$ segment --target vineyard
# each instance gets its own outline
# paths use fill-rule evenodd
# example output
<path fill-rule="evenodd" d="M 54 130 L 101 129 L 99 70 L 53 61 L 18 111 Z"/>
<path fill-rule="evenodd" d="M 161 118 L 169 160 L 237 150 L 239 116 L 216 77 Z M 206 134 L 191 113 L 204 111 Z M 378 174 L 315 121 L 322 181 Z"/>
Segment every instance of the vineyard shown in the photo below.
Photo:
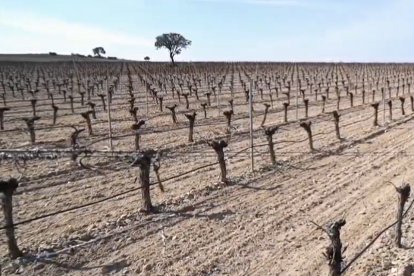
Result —
<path fill-rule="evenodd" d="M 0 62 L 0 69 L 0 190 L 3 202 L 0 223 L 1 272 L 5 275 L 15 274 L 32 275 L 100 275 L 104 274 L 153 275 L 328 275 L 397 275 L 411 266 L 414 231 L 410 226 L 413 216 L 409 184 L 414 182 L 412 170 L 414 151 L 414 64 L 249 63 L 181 63 L 176 68 L 163 63 L 149 62 L 68 60 L 56 62 Z"/>

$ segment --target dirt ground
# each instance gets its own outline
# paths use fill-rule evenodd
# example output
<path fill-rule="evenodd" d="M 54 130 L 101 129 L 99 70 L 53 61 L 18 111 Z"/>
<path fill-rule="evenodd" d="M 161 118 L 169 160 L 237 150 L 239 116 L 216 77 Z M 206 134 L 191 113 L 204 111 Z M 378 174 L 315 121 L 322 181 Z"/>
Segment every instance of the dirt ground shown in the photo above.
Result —
<path fill-rule="evenodd" d="M 340 123 L 341 141 L 335 135 L 332 111 L 336 110 L 336 98 L 332 82 L 325 114 L 321 113 L 321 98 L 307 92 L 315 151 L 310 151 L 306 132 L 300 127 L 296 117 L 295 101 L 298 94 L 298 119 L 305 119 L 305 110 L 297 86 L 292 86 L 292 98 L 288 113 L 289 123 L 283 124 L 283 102 L 288 101 L 280 90 L 267 117 L 266 126 L 281 125 L 274 136 L 277 165 L 271 165 L 266 138 L 261 127 L 265 103 L 271 103 L 266 88 L 262 100 L 259 94 L 254 94 L 254 174 L 251 168 L 248 108 L 238 72 L 254 72 L 250 65 L 238 65 L 233 73 L 224 64 L 221 72 L 210 71 L 210 75 L 228 75 L 219 99 L 213 97 L 205 119 L 199 102 L 192 95 L 189 108 L 197 111 L 194 143 L 187 143 L 188 129 L 184 100 L 166 94 L 164 104 L 178 103 L 178 124 L 172 124 L 169 110 L 161 112 L 151 97 L 147 115 L 145 88 L 135 73 L 133 79 L 139 118 L 148 119 L 141 133 L 141 147 L 162 150 L 160 174 L 165 187 L 165 194 L 152 185 L 151 197 L 160 212 L 149 216 L 141 213 L 141 192 L 135 191 L 97 204 L 16 226 L 16 238 L 26 257 L 11 261 L 7 256 L 7 246 L 4 230 L 0 233 L 1 270 L 4 275 L 213 275 L 328 275 L 328 265 L 323 253 L 330 241 L 325 233 L 315 227 L 311 221 L 324 226 L 341 218 L 346 220 L 341 235 L 345 250 L 344 266 L 386 227 L 396 220 L 397 194 L 391 184 L 414 183 L 413 165 L 414 149 L 414 114 L 411 110 L 407 87 L 404 93 L 406 114 L 402 116 L 400 102 L 396 93 L 397 79 L 392 80 L 393 119 L 389 119 L 388 106 L 384 109 L 381 102 L 378 116 L 379 126 L 373 126 L 372 89 L 367 89 L 365 104 L 362 103 L 362 78 L 350 80 L 358 86 L 352 107 L 343 87 L 341 88 Z M 29 160 L 25 166 L 19 167 L 9 161 L 1 161 L 0 172 L 3 179 L 22 176 L 21 182 L 14 197 L 14 221 L 17 222 L 108 197 L 140 186 L 135 180 L 139 172 L 121 157 L 98 154 L 84 161 L 94 170 L 79 167 L 67 157 L 54 160 Z M 38 94 L 37 113 L 41 118 L 36 124 L 36 145 L 30 145 L 22 117 L 32 115 L 31 102 L 17 100 L 8 93 L 8 105 L 12 109 L 5 113 L 5 130 L 0 132 L 0 148 L 5 149 L 66 149 L 72 129 L 68 125 L 85 126 L 79 113 L 87 110 L 87 106 L 81 106 L 79 97 L 75 99 L 76 114 L 72 114 L 68 103 L 59 95 L 53 100 L 60 107 L 57 125 L 52 129 L 43 129 L 51 126 L 52 110 L 44 90 Z M 403 249 L 396 248 L 393 242 L 393 228 L 383 234 L 346 271 L 345 275 L 400 275 L 403 268 L 414 263 L 414 230 L 411 226 L 414 212 L 410 210 L 403 223 Z M 130 126 L 133 122 L 128 112 L 127 76 L 124 70 L 121 79 L 121 85 L 114 95 L 111 111 L 114 137 L 131 134 Z M 97 105 L 97 119 L 93 121 L 94 136 L 82 133 L 80 143 L 92 150 L 108 150 L 108 119 L 96 94 L 91 100 Z M 177 177 L 173 177 L 216 162 L 217 157 L 213 149 L 203 142 L 216 137 L 228 137 L 229 146 L 225 151 L 230 185 L 219 183 L 220 174 L 218 164 Z M 350 65 L 327 65 L 302 65 L 306 76 L 314 77 L 335 69 L 346 73 L 366 70 Z M 234 78 L 234 116 L 229 137 L 223 112 L 229 109 L 228 100 L 232 98 L 229 86 L 231 74 Z M 113 146 L 116 151 L 134 151 L 134 136 L 113 139 Z M 406 69 L 372 66 L 368 74 L 382 73 L 389 76 Z M 268 76 L 285 73 L 285 66 L 270 66 L 260 73 Z M 204 79 L 198 93 L 208 90 Z M 381 101 L 381 95 L 377 92 L 375 101 Z M 303 76 L 295 68 L 294 75 Z M 155 182 L 155 175 L 151 171 L 151 180 Z M 381 79 L 380 88 L 386 81 Z"/>

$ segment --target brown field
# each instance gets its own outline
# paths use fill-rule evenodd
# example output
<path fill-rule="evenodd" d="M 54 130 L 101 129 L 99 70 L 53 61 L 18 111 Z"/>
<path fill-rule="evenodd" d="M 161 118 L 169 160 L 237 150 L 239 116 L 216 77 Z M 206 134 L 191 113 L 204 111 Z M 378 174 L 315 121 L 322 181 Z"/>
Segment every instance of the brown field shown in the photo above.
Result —
<path fill-rule="evenodd" d="M 5 229 L 0 232 L 1 268 L 4 275 L 97 275 L 108 274 L 133 275 L 328 275 L 328 264 L 323 254 L 329 243 L 328 236 L 309 221 L 324 225 L 342 218 L 347 221 L 341 232 L 342 243 L 346 246 L 344 266 L 384 229 L 396 220 L 397 194 L 391 184 L 414 183 L 413 163 L 414 149 L 414 114 L 410 100 L 414 70 L 411 64 L 213 63 L 181 63 L 176 69 L 162 63 L 76 61 L 75 65 L 71 60 L 9 61 L 2 59 L 0 66 L 0 92 L 10 110 L 4 113 L 4 130 L 0 132 L 0 150 L 37 150 L 64 151 L 72 149 L 68 141 L 73 129 L 69 126 L 85 127 L 85 121 L 80 114 L 88 110 L 88 89 L 91 102 L 96 104 L 96 119 L 92 120 L 93 136 L 83 131 L 79 137 L 79 145 L 93 152 L 82 161 L 86 168 L 71 161 L 69 153 L 62 153 L 52 160 L 26 155 L 0 161 L 1 181 L 13 177 L 20 178 L 20 184 L 13 197 L 14 222 L 36 219 L 16 226 L 16 240 L 27 256 L 13 261 L 8 256 Z M 402 269 L 413 263 L 414 230 L 410 227 L 414 215 L 412 209 L 403 220 L 403 248 L 397 248 L 393 241 L 394 228 L 386 231 L 346 270 L 346 275 L 400 275 Z M 156 185 L 151 186 L 151 200 L 160 213 L 146 214 L 139 211 L 142 205 L 141 191 L 132 189 L 139 187 L 138 168 L 129 166 L 135 155 L 134 136 L 130 126 L 135 122 L 129 112 L 130 88 L 138 108 L 137 117 L 147 121 L 140 131 L 142 149 L 154 149 L 161 153 L 160 172 L 165 189 L 163 194 Z M 229 185 L 221 184 L 216 152 L 205 142 L 219 138 L 229 142 L 225 152 Z M 277 165 L 272 165 L 262 123 L 265 103 L 271 104 L 270 94 L 273 101 L 264 126 L 280 126 L 274 137 Z M 249 123 L 249 107 L 246 101 L 244 83 L 249 87 L 251 78 L 254 87 L 253 102 L 254 174 L 251 170 Z M 111 108 L 114 155 L 109 152 L 108 115 L 98 94 L 106 93 L 108 75 L 108 85 L 114 85 Z M 32 145 L 23 118 L 33 116 L 31 98 L 36 97 L 36 142 Z M 197 112 L 194 131 L 194 142 L 188 142 L 188 119 L 183 115 L 193 110 Z M 310 151 L 306 131 L 298 125 L 301 120 L 311 121 L 315 151 Z M 332 112 L 337 110 L 337 96 L 341 97 L 339 106 L 341 141 L 336 138 Z M 223 112 L 230 109 L 229 99 L 234 101 L 234 114 L 229 132 Z M 211 92 L 211 102 L 205 119 L 200 103 L 207 101 L 206 92 Z M 173 124 L 167 105 L 177 104 L 177 124 Z M 288 123 L 284 123 L 283 103 L 287 102 L 290 81 L 290 105 L 288 109 Z M 373 102 L 379 102 L 378 126 L 373 126 Z M 393 115 L 390 119 L 388 105 L 383 106 L 381 87 L 388 102 L 391 95 Z M 153 93 L 163 96 L 164 109 L 161 113 Z M 54 104 L 59 107 L 57 121 L 53 127 L 52 95 Z M 184 98 L 178 99 L 177 92 L 189 93 L 189 107 L 187 111 Z M 74 98 L 74 114 L 68 100 L 64 101 L 63 90 Z M 329 94 L 323 114 L 321 97 L 329 86 Z M 101 200 L 102 202 L 70 211 L 66 209 Z M 309 100 L 308 119 L 305 118 L 304 98 Z M 403 115 L 399 99 L 402 95 L 405 99 L 405 115 Z M 59 211 L 63 212 L 40 219 L 37 217 Z M 353 95 L 352 107 L 346 86 Z M 85 93 L 83 107 L 79 92 Z M 40 91 L 32 96 L 28 91 L 36 89 Z M 151 169 L 151 182 L 157 181 Z M 302 98 L 299 86 L 306 91 Z M 0 97 L 0 108 L 5 105 Z M 6 224 L 1 216 L 1 227 Z M 198 100 L 193 87 L 197 87 Z M 364 89 L 365 104 L 362 99 Z"/>

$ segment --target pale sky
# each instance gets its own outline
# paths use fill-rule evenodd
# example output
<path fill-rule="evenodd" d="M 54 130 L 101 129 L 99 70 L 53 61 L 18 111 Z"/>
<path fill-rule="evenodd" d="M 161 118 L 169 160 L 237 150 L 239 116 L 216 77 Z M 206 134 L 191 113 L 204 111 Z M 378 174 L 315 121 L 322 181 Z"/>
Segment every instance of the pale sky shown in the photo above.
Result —
<path fill-rule="evenodd" d="M 161 61 L 169 58 L 167 50 L 156 50 L 154 44 L 156 36 L 166 32 L 179 32 L 194 43 L 177 57 L 177 61 L 347 61 L 414 62 L 414 0 L 222 0 L 73 0 L 69 1 L 51 0 L 0 0 L 0 53 L 45 53 L 52 51 L 63 54 L 77 53 L 92 54 L 91 49 L 97 46 L 104 47 L 108 55 L 123 58 L 142 60 L 147 54 L 153 60 Z"/>

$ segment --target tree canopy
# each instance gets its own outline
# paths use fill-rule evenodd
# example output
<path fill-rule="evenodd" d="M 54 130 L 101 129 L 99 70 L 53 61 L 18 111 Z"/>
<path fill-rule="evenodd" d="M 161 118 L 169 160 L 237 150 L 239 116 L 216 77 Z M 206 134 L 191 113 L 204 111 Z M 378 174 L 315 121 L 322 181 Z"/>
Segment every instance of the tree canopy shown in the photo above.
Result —
<path fill-rule="evenodd" d="M 191 45 L 191 41 L 186 39 L 183 35 L 176 33 L 165 33 L 161 35 L 156 37 L 156 39 L 155 46 L 157 50 L 161 48 L 165 48 L 169 50 L 170 54 L 170 58 L 173 65 L 175 65 L 174 56 L 180 54 L 182 50 L 186 48 Z"/>
<path fill-rule="evenodd" d="M 97 47 L 92 49 L 94 56 L 102 57 L 101 56 L 101 54 L 106 54 L 106 53 L 103 47 Z"/>

